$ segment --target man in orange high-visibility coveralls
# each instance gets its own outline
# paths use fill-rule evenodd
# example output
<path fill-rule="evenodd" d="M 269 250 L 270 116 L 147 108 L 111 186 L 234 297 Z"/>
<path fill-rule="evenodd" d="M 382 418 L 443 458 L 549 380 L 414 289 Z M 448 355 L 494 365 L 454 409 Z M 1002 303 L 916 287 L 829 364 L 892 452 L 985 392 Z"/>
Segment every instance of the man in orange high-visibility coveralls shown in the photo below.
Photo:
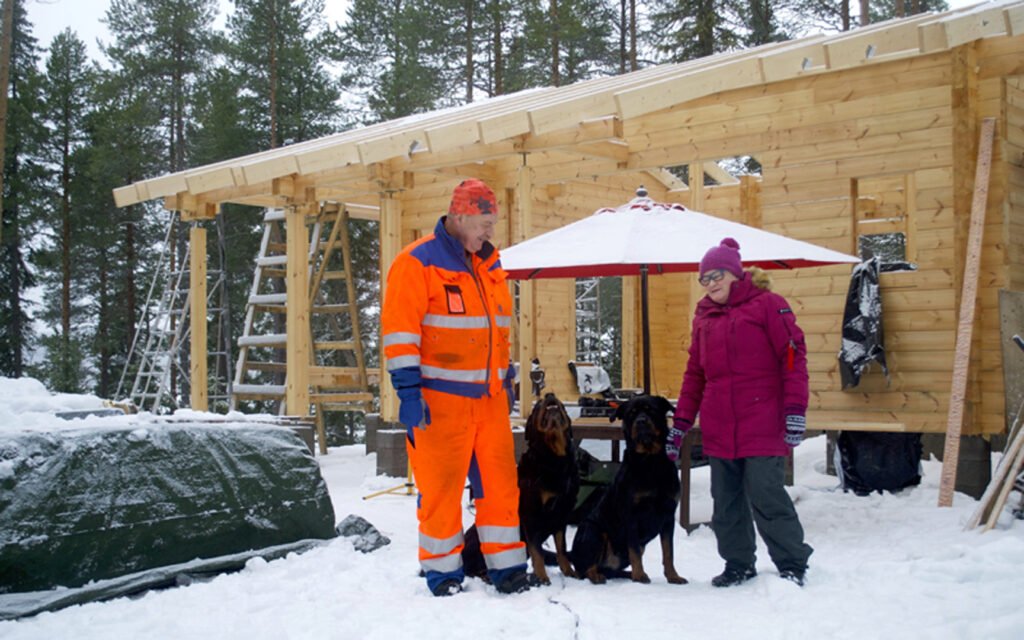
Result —
<path fill-rule="evenodd" d="M 383 345 L 389 374 L 400 400 L 399 421 L 407 427 L 407 449 L 418 489 L 419 559 L 432 594 L 444 597 L 461 591 L 464 577 L 461 555 L 464 544 L 462 524 L 462 494 L 467 476 L 474 488 L 476 524 L 489 578 L 501 593 L 516 593 L 530 588 L 524 543 L 520 540 L 517 474 L 509 415 L 514 369 L 509 363 L 512 302 L 496 248 L 490 242 L 498 216 L 494 193 L 485 183 L 471 178 L 455 187 L 448 214 L 440 218 L 433 233 L 409 245 L 396 257 L 390 268 L 382 312 Z"/>

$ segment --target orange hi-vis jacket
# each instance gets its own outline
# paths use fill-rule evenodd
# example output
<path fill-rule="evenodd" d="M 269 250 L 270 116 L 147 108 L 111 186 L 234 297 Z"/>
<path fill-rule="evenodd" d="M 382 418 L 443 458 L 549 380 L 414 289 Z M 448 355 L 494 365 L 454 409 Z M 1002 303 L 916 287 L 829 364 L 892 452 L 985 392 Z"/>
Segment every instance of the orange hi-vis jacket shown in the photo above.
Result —
<path fill-rule="evenodd" d="M 470 398 L 499 395 L 508 370 L 512 303 L 506 283 L 506 273 L 501 267 L 497 250 L 489 243 L 472 257 L 473 271 L 462 259 L 465 252 L 460 242 L 445 231 L 442 217 L 433 233 L 408 246 L 396 257 L 389 271 L 382 315 L 383 344 L 389 373 L 404 368 L 419 367 L 422 388 Z"/>

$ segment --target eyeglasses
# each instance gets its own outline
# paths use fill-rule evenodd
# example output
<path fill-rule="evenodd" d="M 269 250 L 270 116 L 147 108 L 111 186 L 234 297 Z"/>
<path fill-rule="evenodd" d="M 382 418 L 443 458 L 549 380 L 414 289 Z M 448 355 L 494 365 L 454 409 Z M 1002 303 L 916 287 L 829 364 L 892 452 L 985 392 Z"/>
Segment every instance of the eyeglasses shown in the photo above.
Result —
<path fill-rule="evenodd" d="M 712 281 L 717 282 L 723 279 L 726 269 L 718 269 L 709 272 L 699 277 L 699 283 L 706 288 Z"/>

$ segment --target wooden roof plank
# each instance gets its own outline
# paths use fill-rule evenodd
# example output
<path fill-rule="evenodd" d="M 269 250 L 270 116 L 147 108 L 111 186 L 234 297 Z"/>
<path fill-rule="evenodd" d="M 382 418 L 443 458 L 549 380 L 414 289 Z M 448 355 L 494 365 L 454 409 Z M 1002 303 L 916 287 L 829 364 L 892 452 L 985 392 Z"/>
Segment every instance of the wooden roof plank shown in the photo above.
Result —
<path fill-rule="evenodd" d="M 721 185 L 739 184 L 739 179 L 723 169 L 715 161 L 706 161 L 702 163 L 703 172 Z"/>
<path fill-rule="evenodd" d="M 1004 9 L 1003 14 L 1006 31 L 1008 35 L 1013 36 L 1024 34 L 1024 3 L 1020 3 Z"/>
<path fill-rule="evenodd" d="M 855 30 L 848 35 L 830 39 L 825 43 L 826 63 L 830 70 L 838 70 L 879 61 L 882 57 L 909 51 L 915 54 L 919 52 L 920 44 L 918 30 L 920 24 L 932 20 L 932 16 L 927 15 L 922 17 L 891 20 Z"/>
<path fill-rule="evenodd" d="M 296 155 L 296 161 L 301 174 L 311 174 L 332 169 L 350 164 L 354 164 L 360 161 L 358 150 L 354 145 L 336 145 L 313 150 Z"/>
<path fill-rule="evenodd" d="M 113 189 L 113 195 L 116 207 L 121 207 L 128 206 L 142 201 L 139 197 L 136 184 L 135 183 Z"/>
<path fill-rule="evenodd" d="M 217 189 L 236 186 L 235 174 L 230 167 L 222 167 L 216 170 L 197 174 L 185 177 L 185 181 L 188 186 L 188 191 L 194 194 L 210 191 Z"/>
<path fill-rule="evenodd" d="M 417 146 L 426 144 L 425 133 L 420 129 L 403 131 L 361 142 L 356 145 L 362 164 L 369 165 L 396 157 L 410 154 Z"/>
<path fill-rule="evenodd" d="M 804 40 L 788 47 L 782 47 L 772 51 L 758 55 L 762 73 L 766 82 L 775 82 L 814 72 L 826 70 L 826 61 L 824 45 L 825 36 L 819 34 L 811 39 Z"/>
<path fill-rule="evenodd" d="M 189 190 L 183 173 L 179 172 L 162 176 L 144 181 L 147 186 L 149 196 L 153 198 L 171 196 Z"/>
<path fill-rule="evenodd" d="M 255 184 L 297 173 L 299 169 L 295 156 L 283 155 L 270 158 L 260 162 L 250 164 L 243 166 L 243 173 L 245 177 L 245 185 Z"/>
<path fill-rule="evenodd" d="M 714 93 L 737 89 L 759 83 L 763 80 L 760 63 L 755 55 L 700 68 L 677 77 L 621 92 L 615 94 L 621 116 L 625 118 L 631 118 L 662 109 Z"/>
<path fill-rule="evenodd" d="M 1006 33 L 1006 25 L 1003 15 L 1005 6 L 987 6 L 947 18 L 942 21 L 945 26 L 946 44 L 950 48 L 986 37 L 1000 35 Z"/>
<path fill-rule="evenodd" d="M 542 134 L 573 126 L 583 121 L 600 118 L 616 114 L 618 109 L 613 94 L 633 86 L 643 86 L 662 77 L 667 77 L 677 74 L 682 70 L 696 67 L 697 61 L 656 66 L 607 79 L 602 82 L 571 93 L 563 92 L 547 103 L 531 105 L 529 112 L 533 133 Z"/>
<path fill-rule="evenodd" d="M 998 1 L 964 7 L 934 16 L 932 20 L 921 24 L 919 30 L 920 51 L 925 54 L 944 50 L 980 38 L 1005 32 L 1005 23 L 1002 11 L 1009 5 L 1018 5 L 1021 0 L 1005 0 L 1001 2 Z"/>

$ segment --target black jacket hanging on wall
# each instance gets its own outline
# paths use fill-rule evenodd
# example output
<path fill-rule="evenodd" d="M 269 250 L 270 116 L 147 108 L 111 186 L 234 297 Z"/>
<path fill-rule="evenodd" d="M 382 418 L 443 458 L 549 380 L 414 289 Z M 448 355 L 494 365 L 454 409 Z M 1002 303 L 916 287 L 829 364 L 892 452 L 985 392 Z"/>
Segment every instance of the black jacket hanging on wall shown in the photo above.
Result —
<path fill-rule="evenodd" d="M 872 361 L 878 361 L 888 381 L 888 374 L 883 343 L 882 310 L 879 286 L 879 272 L 880 260 L 877 256 L 855 266 L 851 274 L 851 280 L 846 302 L 842 330 L 842 345 L 838 357 L 842 384 L 842 388 L 858 385 L 861 376 Z"/>

